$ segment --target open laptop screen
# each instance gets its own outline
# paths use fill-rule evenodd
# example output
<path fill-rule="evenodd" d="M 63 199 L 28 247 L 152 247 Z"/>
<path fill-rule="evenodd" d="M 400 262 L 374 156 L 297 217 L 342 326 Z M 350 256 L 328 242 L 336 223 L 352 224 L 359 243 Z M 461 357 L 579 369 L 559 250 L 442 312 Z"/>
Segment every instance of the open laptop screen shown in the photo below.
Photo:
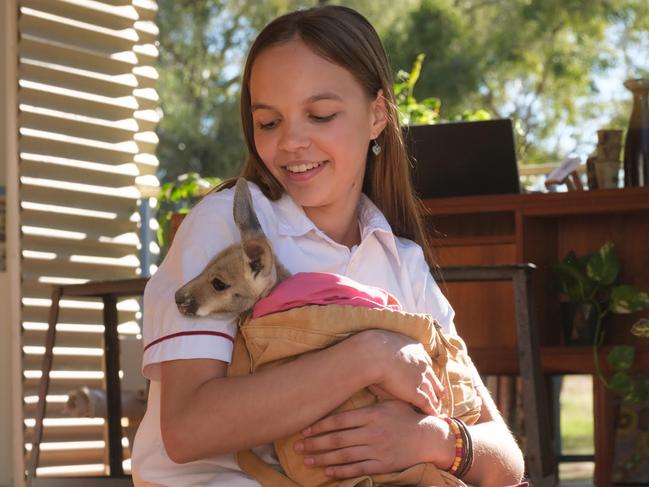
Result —
<path fill-rule="evenodd" d="M 520 193 L 520 187 L 511 119 L 499 119 L 484 121 L 448 123 L 431 125 L 413 126 L 404 129 L 409 156 L 413 165 L 413 182 L 415 190 L 420 197 L 425 199 L 429 198 L 493 194 Z"/>

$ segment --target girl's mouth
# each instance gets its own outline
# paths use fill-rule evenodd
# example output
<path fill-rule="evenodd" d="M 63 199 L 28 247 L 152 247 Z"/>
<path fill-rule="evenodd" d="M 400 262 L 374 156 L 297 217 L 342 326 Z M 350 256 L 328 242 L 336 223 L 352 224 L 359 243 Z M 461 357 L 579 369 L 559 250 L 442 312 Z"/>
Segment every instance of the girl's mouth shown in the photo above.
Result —
<path fill-rule="evenodd" d="M 285 166 L 284 169 L 291 173 L 296 174 L 304 173 L 310 171 L 319 167 L 323 165 L 326 161 L 321 161 L 319 162 L 312 162 Z"/>
<path fill-rule="evenodd" d="M 298 164 L 292 164 L 284 167 L 288 180 L 296 183 L 300 183 L 310 181 L 326 168 L 328 161 L 321 161 L 319 162 L 306 162 Z"/>

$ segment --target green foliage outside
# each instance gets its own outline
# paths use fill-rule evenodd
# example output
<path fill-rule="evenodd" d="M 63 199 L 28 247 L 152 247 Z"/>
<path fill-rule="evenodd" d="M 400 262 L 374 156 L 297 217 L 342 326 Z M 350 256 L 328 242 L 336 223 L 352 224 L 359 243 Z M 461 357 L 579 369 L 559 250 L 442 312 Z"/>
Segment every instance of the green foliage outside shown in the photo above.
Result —
<path fill-rule="evenodd" d="M 420 53 L 426 54 L 412 98 L 423 100 L 440 99 L 438 105 L 430 105 L 440 121 L 469 118 L 482 109 L 492 118 L 511 117 L 515 124 L 520 161 L 525 164 L 562 160 L 566 152 L 552 144 L 568 131 L 576 149 L 594 136 L 581 130 L 581 123 L 607 113 L 617 128 L 625 128 L 631 102 L 596 101 L 599 94 L 592 76 L 618 69 L 621 74 L 620 85 L 625 77 L 646 75 L 646 61 L 649 48 L 649 3 L 645 0 L 518 0 L 496 1 L 470 0 L 357 0 L 342 2 L 283 0 L 159 0 L 160 53 L 158 90 L 164 115 L 158 129 L 160 176 L 165 182 L 187 172 L 224 177 L 236 174 L 245 156 L 240 130 L 238 99 L 241 69 L 249 44 L 261 27 L 278 14 L 319 3 L 341 3 L 357 9 L 371 20 L 384 40 L 395 73 L 409 68 Z"/>
<path fill-rule="evenodd" d="M 174 213 L 187 214 L 197 202 L 214 187 L 221 183 L 221 179 L 217 178 L 202 177 L 198 174 L 193 172 L 178 176 L 175 180 L 164 183 L 161 187 L 157 198 L 156 217 L 158 226 L 157 231 L 157 238 L 158 244 L 161 250 L 158 261 L 162 261 L 168 249 L 171 218 Z"/>
<path fill-rule="evenodd" d="M 610 313 L 629 314 L 649 308 L 649 294 L 629 285 L 619 284 L 620 262 L 613 242 L 608 241 L 596 252 L 578 257 L 572 250 L 561 262 L 553 267 L 561 293 L 568 297 L 570 301 L 577 303 L 590 303 L 596 309 L 596 321 L 593 344 L 593 355 L 596 371 L 601 381 L 609 388 L 617 393 L 627 402 L 637 404 L 649 401 L 649 376 L 632 374 L 631 369 L 634 360 L 635 348 L 627 345 L 613 346 L 606 359 L 615 373 L 610 379 L 605 378 L 600 368 L 598 351 L 605 338 L 604 318 Z M 649 337 L 649 320 L 641 319 L 632 325 L 631 332 L 637 336 Z"/>
<path fill-rule="evenodd" d="M 414 89 L 416 84 L 419 79 L 425 56 L 426 55 L 420 52 L 417 56 L 410 72 L 402 70 L 398 71 L 394 85 L 394 91 L 397 104 L 399 111 L 399 116 L 401 125 L 416 125 L 433 124 L 445 120 L 440 120 L 441 100 L 435 97 L 431 97 L 418 101 L 414 95 Z M 461 113 L 456 119 L 463 120 L 487 120 L 491 118 L 489 113 L 485 110 L 469 111 L 468 110 Z"/>
<path fill-rule="evenodd" d="M 567 375 L 562 377 L 562 385 L 560 399 L 560 417 L 562 454 L 594 454 L 594 437 L 592 390 L 592 381 L 590 376 Z"/>

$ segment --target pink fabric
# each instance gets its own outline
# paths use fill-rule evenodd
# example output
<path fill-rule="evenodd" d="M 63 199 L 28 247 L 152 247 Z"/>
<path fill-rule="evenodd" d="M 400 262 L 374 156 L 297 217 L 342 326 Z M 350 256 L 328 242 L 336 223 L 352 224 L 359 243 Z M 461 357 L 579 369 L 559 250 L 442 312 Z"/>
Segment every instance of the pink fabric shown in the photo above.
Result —
<path fill-rule="evenodd" d="M 277 285 L 267 297 L 259 300 L 253 309 L 252 317 L 257 318 L 271 313 L 283 311 L 307 305 L 324 305 L 335 304 L 375 308 L 385 308 L 397 311 L 402 308 L 397 299 L 384 290 L 373 286 L 366 286 L 344 276 L 330 273 L 312 272 L 306 272 L 296 274 Z"/>

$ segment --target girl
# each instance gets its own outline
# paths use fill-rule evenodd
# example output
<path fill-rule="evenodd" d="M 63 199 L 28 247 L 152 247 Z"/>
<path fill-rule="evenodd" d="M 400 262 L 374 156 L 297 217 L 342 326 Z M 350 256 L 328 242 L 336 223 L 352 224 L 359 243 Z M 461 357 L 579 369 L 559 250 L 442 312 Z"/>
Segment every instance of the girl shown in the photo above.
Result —
<path fill-rule="evenodd" d="M 251 448 L 268 463 L 277 463 L 269 442 L 302 430 L 305 438 L 294 445 L 308 466 L 325 466 L 327 475 L 338 478 L 395 471 L 426 461 L 448 470 L 455 461 L 455 437 L 448 423 L 435 415 L 443 389 L 422 346 L 398 334 L 373 330 L 358 334 L 334 346 L 251 376 L 225 378 L 238 317 L 186 318 L 179 313 L 172 296 L 180 286 L 197 275 L 218 252 L 239 239 L 232 217 L 232 189 L 223 189 L 206 196 L 185 219 L 166 258 L 146 288 L 144 304 L 144 373 L 151 381 L 148 408 L 137 435 L 131 460 L 136 485 L 254 486 L 258 484 L 240 471 L 231 453 Z M 241 97 L 241 119 L 249 156 L 241 175 L 250 181 L 256 214 L 280 261 L 293 273 L 303 271 L 334 272 L 386 290 L 399 300 L 405 311 L 431 313 L 448 333 L 454 333 L 453 312 L 430 274 L 431 257 L 418 204 L 411 190 L 408 162 L 399 127 L 388 60 L 375 29 L 360 14 L 346 7 L 329 6 L 288 13 L 266 26 L 253 43 L 244 70 Z M 473 462 L 463 480 L 481 486 L 499 486 L 519 483 L 523 470 L 523 457 L 476 372 L 474 382 L 483 404 L 479 422 L 467 428 L 473 444 Z M 370 385 L 395 398 L 370 407 L 320 419 L 359 389 Z"/>

